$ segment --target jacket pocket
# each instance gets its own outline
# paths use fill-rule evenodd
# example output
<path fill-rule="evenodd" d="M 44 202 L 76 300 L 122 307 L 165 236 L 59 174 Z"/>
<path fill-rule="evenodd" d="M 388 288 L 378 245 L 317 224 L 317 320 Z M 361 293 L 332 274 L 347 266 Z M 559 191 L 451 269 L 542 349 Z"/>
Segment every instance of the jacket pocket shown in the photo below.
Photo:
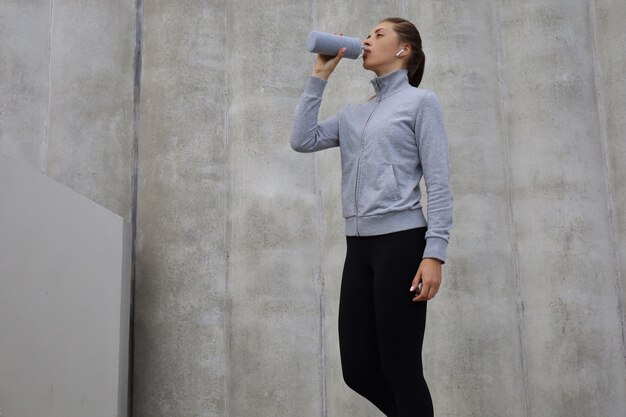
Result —
<path fill-rule="evenodd" d="M 385 166 L 385 179 L 386 183 L 385 187 L 388 191 L 388 196 L 392 201 L 396 201 L 400 199 L 400 191 L 398 185 L 394 167 L 394 166 L 390 164 Z"/>
<path fill-rule="evenodd" d="M 373 177 L 369 186 L 369 190 L 365 194 L 369 209 L 367 214 L 379 214 L 388 210 L 396 201 L 400 199 L 400 193 L 393 165 L 386 164 L 379 167 Z"/>

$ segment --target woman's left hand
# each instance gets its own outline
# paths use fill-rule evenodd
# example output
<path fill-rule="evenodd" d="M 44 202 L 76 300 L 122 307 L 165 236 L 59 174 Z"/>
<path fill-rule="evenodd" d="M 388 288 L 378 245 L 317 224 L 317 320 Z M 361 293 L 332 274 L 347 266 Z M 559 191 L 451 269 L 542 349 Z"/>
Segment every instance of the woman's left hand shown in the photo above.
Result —
<path fill-rule="evenodd" d="M 416 291 L 421 280 L 422 284 L 422 287 L 419 295 L 413 298 L 413 301 L 424 301 L 432 299 L 438 291 L 441 283 L 441 277 L 442 263 L 440 260 L 432 258 L 424 258 L 420 263 L 418 270 L 413 280 L 410 291 Z"/>

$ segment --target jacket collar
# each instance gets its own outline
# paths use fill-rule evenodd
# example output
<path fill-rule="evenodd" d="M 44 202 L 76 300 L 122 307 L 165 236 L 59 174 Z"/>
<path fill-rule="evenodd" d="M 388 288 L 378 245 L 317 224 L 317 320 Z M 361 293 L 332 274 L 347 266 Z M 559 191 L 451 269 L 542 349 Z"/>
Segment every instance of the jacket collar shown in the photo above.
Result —
<path fill-rule="evenodd" d="M 382 99 L 399 91 L 409 85 L 408 80 L 408 71 L 405 69 L 400 69 L 380 77 L 376 77 L 370 81 L 374 88 L 376 96 Z"/>

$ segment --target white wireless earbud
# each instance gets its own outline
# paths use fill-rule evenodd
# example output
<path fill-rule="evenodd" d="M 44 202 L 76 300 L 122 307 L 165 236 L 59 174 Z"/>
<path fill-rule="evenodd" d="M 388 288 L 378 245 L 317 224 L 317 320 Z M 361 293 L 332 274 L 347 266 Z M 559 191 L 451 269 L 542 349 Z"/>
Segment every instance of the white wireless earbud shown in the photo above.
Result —
<path fill-rule="evenodd" d="M 400 54 L 406 50 L 403 48 L 399 50 L 395 55 L 397 57 L 399 57 Z"/>

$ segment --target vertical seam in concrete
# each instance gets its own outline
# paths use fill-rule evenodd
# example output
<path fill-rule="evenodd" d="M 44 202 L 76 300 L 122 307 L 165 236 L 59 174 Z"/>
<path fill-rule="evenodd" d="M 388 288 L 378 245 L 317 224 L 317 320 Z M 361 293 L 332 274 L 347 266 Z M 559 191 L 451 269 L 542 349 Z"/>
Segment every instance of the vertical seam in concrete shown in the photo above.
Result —
<path fill-rule="evenodd" d="M 135 7 L 134 63 L 133 118 L 133 133 L 131 155 L 131 282 L 129 340 L 129 366 L 128 389 L 128 416 L 132 417 L 133 413 L 134 349 L 134 308 L 135 292 L 136 258 L 137 215 L 138 197 L 138 163 L 140 124 L 140 104 L 142 64 L 143 0 L 136 0 Z"/>
<path fill-rule="evenodd" d="M 318 153 L 313 153 L 313 157 L 314 165 L 313 169 L 314 183 L 314 191 L 316 195 L 318 204 L 317 205 L 318 214 L 317 218 L 318 224 L 318 275 L 318 284 L 319 296 L 318 300 L 319 306 L 319 320 L 318 324 L 320 333 L 319 340 L 319 349 L 320 355 L 318 368 L 318 372 L 320 395 L 320 413 L 321 417 L 327 417 L 327 407 L 326 400 L 327 394 L 325 352 L 325 285 L 324 262 L 323 252 L 324 224 L 324 206 L 323 193 L 321 185 L 319 165 L 319 157 Z M 317 0 L 310 0 L 310 11 L 311 23 L 314 30 L 317 26 Z"/>
<path fill-rule="evenodd" d="M 530 411 L 528 385 L 528 373 L 526 368 L 525 353 L 525 346 L 523 329 L 524 315 L 524 309 L 521 291 L 518 251 L 515 227 L 515 213 L 513 205 L 512 188 L 512 175 L 510 141 L 507 119 L 508 110 L 507 99 L 507 84 L 504 66 L 504 51 L 502 39 L 500 12 L 499 4 L 495 1 L 493 7 L 494 27 L 496 30 L 496 60 L 498 75 L 498 84 L 500 100 L 500 109 L 502 129 L 506 151 L 506 163 L 505 172 L 508 196 L 509 220 L 509 227 L 511 239 L 511 244 L 513 267 L 515 278 L 515 286 L 518 336 L 519 340 L 520 354 L 520 364 L 523 377 L 524 413 L 527 417 L 530 416 Z"/>
<path fill-rule="evenodd" d="M 45 131 L 42 145 L 40 151 L 40 171 L 47 174 L 47 157 L 49 137 L 50 116 L 51 112 L 52 78 L 52 45 L 53 23 L 53 16 L 54 0 L 50 0 L 49 22 L 48 49 L 49 57 L 48 66 L 49 64 L 48 73 L 48 102 L 46 116 L 44 123 L 44 129 Z"/>
<path fill-rule="evenodd" d="M 223 127 L 224 177 L 223 181 L 225 185 L 224 190 L 225 194 L 223 212 L 225 217 L 223 235 L 226 263 L 225 272 L 223 313 L 224 315 L 224 372 L 223 386 L 224 394 L 224 417 L 230 417 L 230 361 L 231 325 L 231 310 L 229 291 L 230 259 L 229 255 L 230 247 L 230 241 L 231 219 L 229 214 L 229 210 L 231 205 L 230 182 L 230 161 L 229 138 L 230 84 L 229 69 L 229 30 L 228 7 L 228 0 L 224 0 L 223 4 L 224 20 L 224 53 L 223 57 L 224 67 L 224 102 Z"/>
<path fill-rule="evenodd" d="M 596 91 L 596 100 L 600 141 L 604 165 L 603 163 L 605 188 L 607 196 L 607 209 L 609 222 L 611 245 L 613 249 L 612 253 L 616 280 L 615 285 L 617 294 L 618 322 L 619 320 L 622 339 L 622 354 L 625 366 L 626 364 L 626 332 L 624 320 L 624 303 L 619 262 L 616 226 L 614 220 L 614 207 L 613 194 L 611 189 L 612 179 L 609 166 L 607 129 L 604 105 L 604 88 L 602 76 L 602 66 L 598 57 L 597 36 L 596 0 L 589 1 L 589 15 L 592 37 L 592 52 L 594 67 L 594 76 Z"/>

